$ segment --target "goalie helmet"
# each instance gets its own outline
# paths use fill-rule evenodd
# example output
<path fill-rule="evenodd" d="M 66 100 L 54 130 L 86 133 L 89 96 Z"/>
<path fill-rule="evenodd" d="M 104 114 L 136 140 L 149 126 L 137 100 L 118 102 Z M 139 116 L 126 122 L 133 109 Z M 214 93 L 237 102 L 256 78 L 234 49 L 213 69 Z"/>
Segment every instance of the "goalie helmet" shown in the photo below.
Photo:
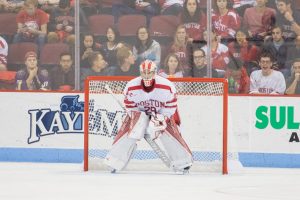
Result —
<path fill-rule="evenodd" d="M 150 60 L 146 60 L 140 64 L 140 73 L 143 80 L 145 86 L 148 87 L 152 86 L 155 77 L 157 66 L 156 68 L 156 64 L 152 61 Z"/>

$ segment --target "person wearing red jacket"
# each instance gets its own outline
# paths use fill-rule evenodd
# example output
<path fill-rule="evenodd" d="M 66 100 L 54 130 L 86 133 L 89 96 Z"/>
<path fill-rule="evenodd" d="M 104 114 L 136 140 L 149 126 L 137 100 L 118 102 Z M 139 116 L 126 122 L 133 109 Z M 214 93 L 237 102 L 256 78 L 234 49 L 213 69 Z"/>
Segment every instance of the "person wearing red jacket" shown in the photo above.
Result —
<path fill-rule="evenodd" d="M 247 39 L 247 31 L 242 29 L 241 29 L 239 30 L 238 30 L 235 37 L 235 41 L 232 42 L 228 44 L 229 52 L 229 54 L 235 58 L 239 59 L 244 63 L 244 67 L 247 69 L 248 75 L 254 70 L 260 68 L 257 64 L 257 59 L 259 52 L 259 51 L 256 45 L 251 43 Z M 251 69 L 254 67 L 256 69 Z"/>
<path fill-rule="evenodd" d="M 240 17 L 235 10 L 234 10 L 230 8 L 228 0 L 215 0 L 213 6 L 212 20 L 213 28 L 217 34 L 217 35 L 221 37 L 222 41 L 223 42 L 227 42 L 233 40 L 237 30 L 240 28 L 241 22 Z"/>
<path fill-rule="evenodd" d="M 203 39 L 203 33 L 206 29 L 207 25 L 206 27 L 207 20 L 206 16 L 200 8 L 199 4 L 197 0 L 186 0 L 183 6 L 183 10 L 179 17 L 181 24 L 183 24 L 185 28 L 188 35 L 190 41 L 202 41 Z"/>

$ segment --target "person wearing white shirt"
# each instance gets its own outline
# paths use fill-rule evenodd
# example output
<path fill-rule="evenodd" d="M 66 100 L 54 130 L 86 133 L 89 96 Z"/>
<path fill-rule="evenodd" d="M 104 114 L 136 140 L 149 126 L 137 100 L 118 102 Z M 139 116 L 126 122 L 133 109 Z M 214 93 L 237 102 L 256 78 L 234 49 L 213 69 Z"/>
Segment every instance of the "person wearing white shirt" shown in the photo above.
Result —
<path fill-rule="evenodd" d="M 273 59 L 272 55 L 268 52 L 263 52 L 260 57 L 259 66 L 260 64 L 261 70 L 257 70 L 252 72 L 250 76 L 250 94 L 284 94 L 284 93 L 286 89 L 286 85 L 284 77 L 282 73 L 273 69 L 272 68 L 273 63 Z"/>

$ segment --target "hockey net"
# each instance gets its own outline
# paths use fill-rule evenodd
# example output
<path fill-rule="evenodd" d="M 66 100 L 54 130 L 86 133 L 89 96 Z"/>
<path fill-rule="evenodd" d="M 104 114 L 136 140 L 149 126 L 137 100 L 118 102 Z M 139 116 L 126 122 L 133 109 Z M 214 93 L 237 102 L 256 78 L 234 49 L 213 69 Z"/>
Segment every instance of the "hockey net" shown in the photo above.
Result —
<path fill-rule="evenodd" d="M 234 149 L 228 148 L 227 125 L 228 106 L 227 83 L 224 79 L 200 78 L 181 78 L 170 80 L 175 84 L 177 91 L 178 106 L 181 122 L 180 128 L 183 137 L 189 146 L 193 153 L 194 162 L 191 171 L 221 172 L 225 175 L 228 171 L 228 161 L 238 162 L 238 154 Z M 127 83 L 133 77 L 89 77 L 85 83 L 85 102 L 89 103 L 85 105 L 84 158 L 84 170 L 108 170 L 103 163 L 103 159 L 106 155 L 111 147 L 113 140 L 122 124 L 125 115 L 125 111 L 105 88 L 108 85 L 116 98 L 123 103 L 123 91 Z M 138 147 L 132 159 L 125 170 L 142 170 L 146 171 L 161 170 L 168 170 L 160 160 L 156 154 L 144 140 L 138 141 Z"/>

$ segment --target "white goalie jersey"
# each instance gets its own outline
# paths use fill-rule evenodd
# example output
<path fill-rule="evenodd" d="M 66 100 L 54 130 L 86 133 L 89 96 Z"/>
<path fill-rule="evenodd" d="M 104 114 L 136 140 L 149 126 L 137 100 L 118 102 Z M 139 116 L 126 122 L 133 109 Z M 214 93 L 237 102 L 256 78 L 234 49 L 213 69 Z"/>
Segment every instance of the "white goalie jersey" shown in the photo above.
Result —
<path fill-rule="evenodd" d="M 124 103 L 128 111 L 132 110 L 145 112 L 148 115 L 161 114 L 169 118 L 176 112 L 177 106 L 176 89 L 172 82 L 166 79 L 159 76 L 155 76 L 155 82 L 153 87 L 151 91 L 145 91 L 142 85 L 142 78 L 138 77 L 128 82 L 125 88 L 124 93 L 125 96 Z"/>
<path fill-rule="evenodd" d="M 192 153 L 182 137 L 177 126 L 180 123 L 177 123 L 173 116 L 176 112 L 177 106 L 176 90 L 174 85 L 168 80 L 159 76 L 154 76 L 153 83 L 150 87 L 144 87 L 144 83 L 141 77 L 138 77 L 128 82 L 124 90 L 125 97 L 124 102 L 128 114 L 124 120 L 122 126 L 114 140 L 112 147 L 105 159 L 105 163 L 112 169 L 112 172 L 124 169 L 132 156 L 136 148 L 136 142 L 144 138 L 156 152 L 167 166 L 173 170 L 183 172 L 189 169 L 192 164 Z M 167 155 L 164 156 L 159 146 L 153 141 L 157 139 L 160 140 L 166 151 Z"/>

